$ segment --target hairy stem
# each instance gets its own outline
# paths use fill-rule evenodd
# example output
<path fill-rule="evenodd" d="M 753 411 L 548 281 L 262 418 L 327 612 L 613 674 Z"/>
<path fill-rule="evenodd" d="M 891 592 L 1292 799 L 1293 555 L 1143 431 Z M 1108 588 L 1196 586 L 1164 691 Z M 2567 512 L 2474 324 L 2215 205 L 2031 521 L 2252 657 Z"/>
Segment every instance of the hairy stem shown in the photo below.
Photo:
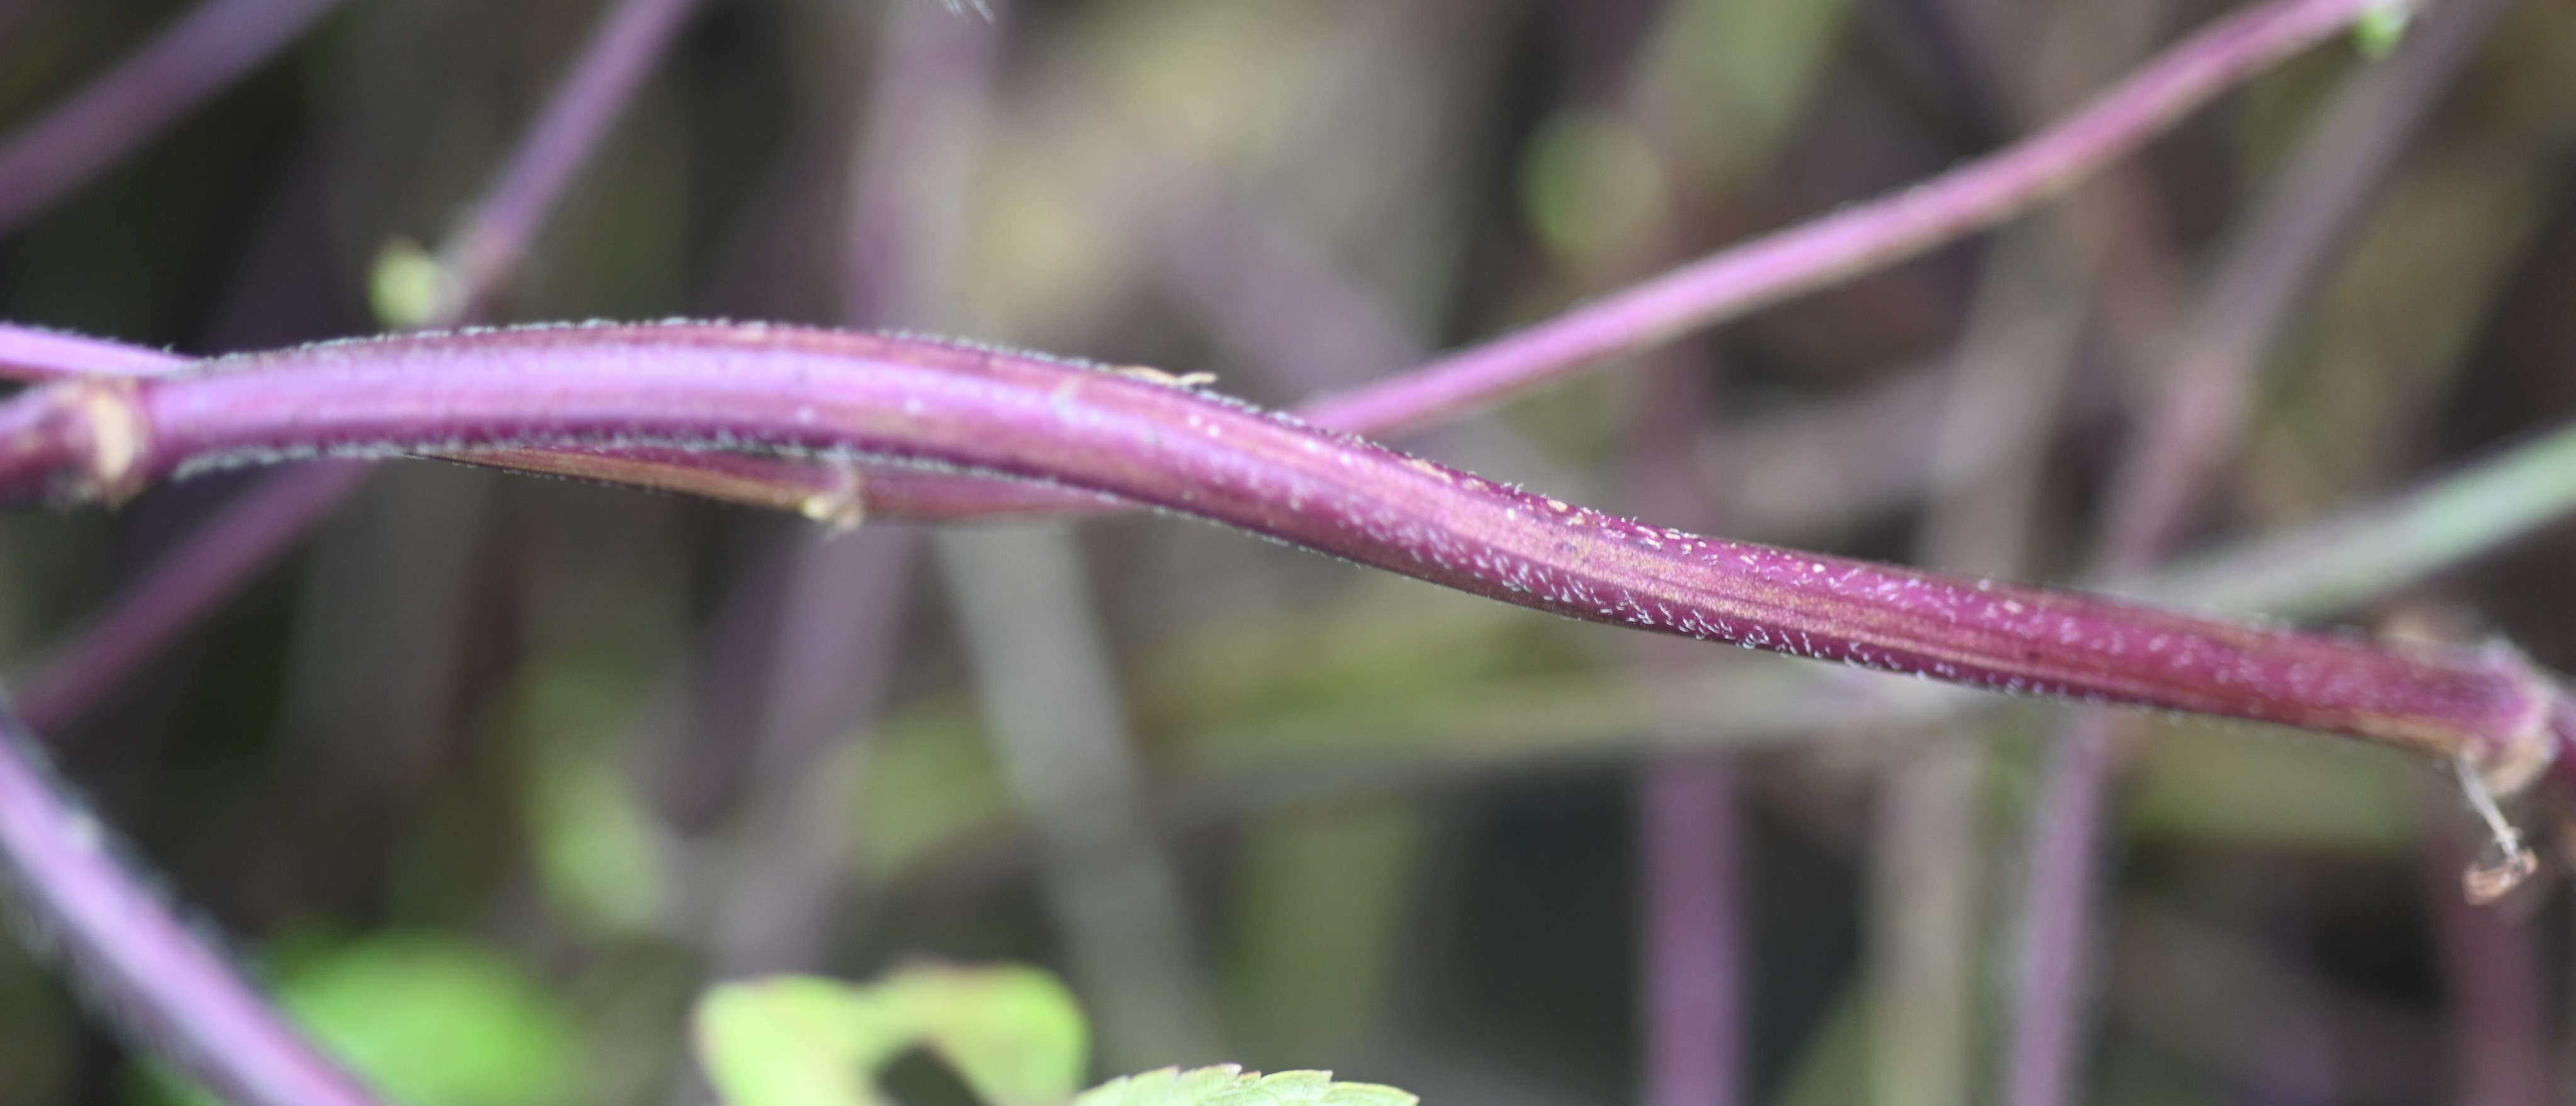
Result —
<path fill-rule="evenodd" d="M 30 941 L 64 960 L 120 1028 L 199 1082 L 240 1106 L 376 1106 L 374 1096 L 296 1030 L 214 949 L 121 861 L 96 820 L 58 789 L 25 727 L 5 706 L 0 706 L 0 886 L 13 898 Z"/>
<path fill-rule="evenodd" d="M 2445 757 L 2465 750 L 2513 788 L 2551 760 L 2565 715 L 2555 690 L 2508 653 L 2432 651 L 2206 619 L 2092 596 L 2027 588 L 1683 534 L 1536 497 L 1357 440 L 1164 384 L 1018 355 L 904 339 L 779 327 L 670 324 L 500 330 L 339 343 L 217 361 L 201 372 L 127 381 L 66 380 L 0 405 L 0 495 L 120 499 L 154 480 L 212 466 L 322 453 L 380 454 L 427 449 L 606 443 L 849 454 L 1046 480 L 1210 519 L 1380 568 L 1537 609 L 2003 690 L 2187 710 L 2359 735 Z"/>

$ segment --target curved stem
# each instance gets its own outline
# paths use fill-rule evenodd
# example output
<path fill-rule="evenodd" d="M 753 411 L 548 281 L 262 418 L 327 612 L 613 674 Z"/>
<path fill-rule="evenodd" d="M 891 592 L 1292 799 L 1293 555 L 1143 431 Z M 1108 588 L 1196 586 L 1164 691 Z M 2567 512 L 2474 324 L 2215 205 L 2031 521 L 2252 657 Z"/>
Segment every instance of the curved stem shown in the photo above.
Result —
<path fill-rule="evenodd" d="M 65 796 L 45 768 L 32 736 L 8 708 L 0 705 L 0 880 L 44 945 L 75 968 L 78 977 L 125 1032 L 237 1106 L 377 1106 L 370 1092 L 283 1019 L 230 964 L 118 859 L 96 820 Z"/>
<path fill-rule="evenodd" d="M 2183 41 L 2074 114 L 2002 151 L 1886 197 L 1737 246 L 1494 342 L 1461 351 L 1395 378 L 1309 403 L 1301 412 L 1316 422 L 1390 437 L 1468 413 L 1617 358 L 1661 345 L 1682 333 L 1892 264 L 1993 224 L 2061 193 L 2240 81 L 2340 31 L 2385 0 L 2284 0 L 2226 17 Z"/>
<path fill-rule="evenodd" d="M 2002 690 L 2194 711 L 2348 733 L 2444 756 L 2466 750 L 2514 787 L 2550 761 L 2567 715 L 2552 688 L 2509 654 L 2430 651 L 2211 620 L 2094 596 L 2019 587 L 1662 530 L 1524 493 L 1355 439 L 1175 387 L 1033 357 L 896 338 L 778 327 L 669 324 L 514 329 L 336 343 L 214 362 L 204 371 L 131 381 L 72 380 L 39 388 L 0 408 L 0 495 L 115 499 L 172 474 L 283 457 L 512 446 L 645 445 L 857 455 L 1051 481 L 1213 520 L 1387 570 L 1536 609 Z"/>

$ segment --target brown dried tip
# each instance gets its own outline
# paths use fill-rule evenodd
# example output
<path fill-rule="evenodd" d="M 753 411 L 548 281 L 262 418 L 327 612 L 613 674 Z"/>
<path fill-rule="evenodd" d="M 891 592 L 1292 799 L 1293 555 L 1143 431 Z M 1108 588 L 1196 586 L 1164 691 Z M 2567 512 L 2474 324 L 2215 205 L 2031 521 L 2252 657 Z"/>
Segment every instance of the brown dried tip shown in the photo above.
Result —
<path fill-rule="evenodd" d="M 2496 860 L 2474 862 L 2464 869 L 2462 878 L 2464 895 L 2471 905 L 2485 906 L 2499 901 L 2536 873 L 2539 865 L 2537 854 L 2533 850 L 2517 845 Z"/>

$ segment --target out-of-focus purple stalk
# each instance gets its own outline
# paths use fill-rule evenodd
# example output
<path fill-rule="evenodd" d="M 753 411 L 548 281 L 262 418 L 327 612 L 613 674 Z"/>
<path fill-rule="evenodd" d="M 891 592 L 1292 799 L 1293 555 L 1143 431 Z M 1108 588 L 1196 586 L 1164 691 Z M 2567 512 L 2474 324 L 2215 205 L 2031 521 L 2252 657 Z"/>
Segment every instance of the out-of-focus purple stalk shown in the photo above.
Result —
<path fill-rule="evenodd" d="M 2141 571 L 2170 550 L 2224 450 L 2241 432 L 2260 366 L 2395 168 L 2408 143 L 2502 12 L 2508 0 L 2454 0 L 2433 7 L 2388 62 L 2355 76 L 2335 97 L 2270 190 L 2199 305 L 2199 320 L 2183 343 L 2172 382 L 2116 482 L 2096 564 L 2104 575 Z M 2064 729 L 2042 780 L 2042 798 L 2034 811 L 2006 1096 L 2010 1106 L 2057 1106 L 2070 1100 L 2079 1044 L 2089 1031 L 2080 1000 L 2106 794 L 2127 719 L 2084 711 Z"/>
<path fill-rule="evenodd" d="M 2428 826 L 2421 836 L 2419 857 L 2444 984 L 2444 1008 L 2454 1056 L 2452 1100 L 2482 1106 L 2540 1106 L 2563 1099 L 2553 1095 L 2549 1034 L 2550 1002 L 2545 982 L 2548 978 L 2532 926 L 2503 911 L 2471 904 L 2461 893 L 2460 871 L 2476 861 L 2479 846 L 2460 835 L 2457 790 L 2427 786 L 2418 805 Z"/>
<path fill-rule="evenodd" d="M 1645 922 L 1642 988 L 1648 1025 L 1645 1106 L 1733 1106 L 1744 1094 L 1741 929 L 1742 846 L 1734 766 L 1722 754 L 1665 757 L 1644 767 L 1638 788 Z"/>
<path fill-rule="evenodd" d="M 1686 330 L 1767 305 L 1932 248 L 2041 202 L 2153 137 L 2178 117 L 2233 84 L 2333 33 L 2377 0 L 2278 0 L 2226 19 L 2180 43 L 2077 114 L 2013 147 L 1905 191 L 1725 251 L 1530 329 L 1458 353 L 1369 387 L 1319 398 L 1296 412 L 1317 425 L 1373 436 L 1393 436 L 1472 412 L 1506 396 L 1563 378 L 1609 358 L 1650 348 Z M 1118 505 L 1093 496 L 969 475 L 863 469 L 866 513 L 931 521 L 986 517 L 1106 513 Z M 776 476 L 785 485 L 828 483 L 781 464 Z"/>
<path fill-rule="evenodd" d="M 1655 759 L 1643 765 L 1633 793 L 1638 825 L 1642 920 L 1640 968 L 1645 1037 L 1643 1106 L 1732 1106 L 1745 1094 L 1742 946 L 1742 853 L 1736 779 L 1732 759 L 1721 753 L 1697 751 Z M 1709 403 L 1704 350 L 1695 342 L 1666 352 L 1650 369 L 1629 428 L 1634 448 L 1625 482 L 1633 507 L 1649 517 L 1700 525 L 1712 512 L 1689 453 Z M 1640 668 L 1649 672 L 1694 664 L 1688 641 L 1645 640 L 1636 651 Z"/>
<path fill-rule="evenodd" d="M 0 143 L 0 233 L 5 233 L 135 149 L 179 115 L 272 56 L 335 4 L 336 0 L 207 0 L 126 60 Z"/>
<path fill-rule="evenodd" d="M 89 994 L 132 1039 L 238 1106 L 376 1106 L 375 1096 L 281 1017 L 195 929 L 175 915 L 118 857 L 97 820 L 72 802 L 53 780 L 23 723 L 0 706 L 0 885 L 10 894 L 33 943 L 66 961 Z"/>
<path fill-rule="evenodd" d="M 286 550 L 362 485 L 363 465 L 336 462 L 316 472 L 272 476 L 147 570 L 140 582 L 111 601 L 108 610 L 29 682 L 29 696 L 42 733 L 70 720 Z M 446 279 L 433 317 L 445 326 L 475 318 L 525 254 L 532 236 L 694 6 L 695 0 L 621 0 L 607 16 L 494 187 L 448 244 Z M 665 453 L 645 450 L 628 457 L 613 451 L 462 458 L 503 467 L 660 487 L 762 506 L 798 509 L 819 520 L 845 522 L 854 518 L 853 479 L 846 469 L 746 457 L 685 464 Z M 21 380 L 70 375 L 144 375 L 175 370 L 189 360 L 163 351 L 1 324 L 0 374 Z M 7 226 L 7 167 L 15 145 L 0 151 L 0 227 Z M 217 0 L 190 20 L 222 7 L 285 7 L 274 0 Z M 319 11 L 313 0 L 293 0 Z"/>
<path fill-rule="evenodd" d="M 1536 609 L 2002 690 L 2183 710 L 2352 734 L 2443 757 L 2467 753 L 2512 790 L 2550 763 L 2575 717 L 2552 684 L 2508 652 L 2438 650 L 2219 621 L 2078 593 L 2049 591 L 1709 538 L 1648 526 L 1508 488 L 1374 445 L 1180 388 L 1021 355 L 897 338 L 783 327 L 666 324 L 527 328 L 351 341 L 220 360 L 192 373 L 140 379 L 58 381 L 0 405 L 0 496 L 115 500 L 159 479 L 215 466 L 318 453 L 364 455 L 446 448 L 609 442 L 867 455 L 1058 482 L 1220 522 L 1419 579 Z"/>
<path fill-rule="evenodd" d="M 1898 261 L 1992 224 L 2059 193 L 2164 130 L 2176 119 L 2283 58 L 2334 35 L 2386 0 L 2278 0 L 2227 17 L 2196 33 L 2066 119 L 2006 149 L 1877 201 L 1818 219 L 1719 253 L 1507 337 L 1452 355 L 1385 382 L 1316 400 L 1300 411 L 1314 421 L 1387 437 L 1468 413 L 1612 359 L 1651 348 L 1680 334 Z"/>
<path fill-rule="evenodd" d="M 835 743 L 859 740 L 848 725 L 877 713 L 920 543 L 912 529 L 878 527 L 850 537 L 799 536 L 787 567 L 786 600 L 775 610 L 768 676 L 748 763 L 724 898 L 706 939 L 711 969 L 720 978 L 816 968 L 828 943 L 833 907 L 848 888 L 848 783 L 818 786 L 813 780 Z M 841 275 L 841 319 L 849 325 L 924 325 L 946 314 L 971 181 L 1010 11 L 1006 2 L 977 19 L 919 4 L 887 6 L 879 14 L 864 129 L 856 136 Z M 857 469 L 847 465 L 839 508 L 854 523 L 862 510 Z"/>
<path fill-rule="evenodd" d="M 30 727 L 51 734 L 99 702 L 137 666 L 198 621 L 248 579 L 283 555 L 313 522 L 360 484 L 369 466 L 360 461 L 336 460 L 298 466 L 262 481 L 225 505 L 219 515 L 152 563 L 139 579 L 121 590 L 103 614 L 69 634 L 60 651 L 40 659 L 21 680 L 20 708 Z"/>
<path fill-rule="evenodd" d="M 192 358 L 157 349 L 39 328 L 0 323 L 0 379 L 35 381 L 82 375 L 130 376 L 172 371 L 192 363 Z"/>
<path fill-rule="evenodd" d="M 442 298 L 430 317 L 433 325 L 448 326 L 478 318 L 527 252 L 536 233 L 580 169 L 586 164 L 693 9 L 698 0 L 621 0 L 609 10 L 588 41 L 573 70 L 556 89 L 508 165 L 463 226 L 442 247 L 441 260 L 446 272 Z"/>

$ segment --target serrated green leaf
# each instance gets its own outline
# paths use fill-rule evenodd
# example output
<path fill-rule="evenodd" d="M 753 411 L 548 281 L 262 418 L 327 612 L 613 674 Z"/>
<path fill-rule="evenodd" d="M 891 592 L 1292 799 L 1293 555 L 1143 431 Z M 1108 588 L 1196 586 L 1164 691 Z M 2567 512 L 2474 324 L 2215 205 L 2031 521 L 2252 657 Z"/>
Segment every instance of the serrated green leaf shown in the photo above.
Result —
<path fill-rule="evenodd" d="M 1182 1071 L 1173 1067 L 1116 1079 L 1078 1095 L 1073 1106 L 1417 1106 L 1417 1096 L 1397 1088 L 1378 1084 L 1335 1081 L 1326 1071 L 1289 1071 L 1270 1074 L 1246 1073 L 1234 1064 Z"/>

